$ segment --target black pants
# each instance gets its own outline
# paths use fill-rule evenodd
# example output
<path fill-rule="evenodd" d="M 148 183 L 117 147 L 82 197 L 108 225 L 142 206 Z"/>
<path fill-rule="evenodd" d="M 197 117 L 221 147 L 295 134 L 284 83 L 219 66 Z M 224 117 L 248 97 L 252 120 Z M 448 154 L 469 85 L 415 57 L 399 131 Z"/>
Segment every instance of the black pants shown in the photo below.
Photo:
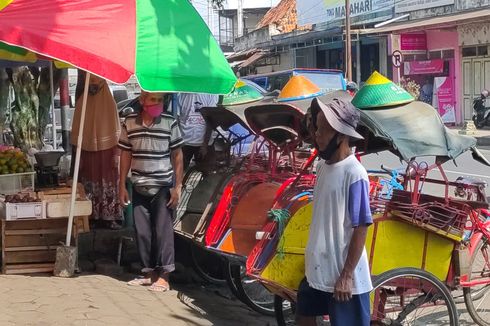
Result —
<path fill-rule="evenodd" d="M 193 157 L 198 169 L 204 172 L 208 172 L 213 170 L 213 169 L 216 164 L 216 156 L 214 146 L 208 146 L 207 156 L 203 157 L 199 154 L 200 146 L 183 145 L 182 149 L 183 153 L 184 171 L 188 168 Z"/>
<path fill-rule="evenodd" d="M 168 273 L 174 271 L 175 267 L 174 262 L 174 240 L 172 216 L 172 210 L 166 206 L 170 197 L 170 188 L 163 188 L 154 196 L 145 196 L 134 191 L 132 196 L 137 245 L 141 262 L 143 267 L 142 272 L 147 273 L 154 271 L 160 273 Z"/>

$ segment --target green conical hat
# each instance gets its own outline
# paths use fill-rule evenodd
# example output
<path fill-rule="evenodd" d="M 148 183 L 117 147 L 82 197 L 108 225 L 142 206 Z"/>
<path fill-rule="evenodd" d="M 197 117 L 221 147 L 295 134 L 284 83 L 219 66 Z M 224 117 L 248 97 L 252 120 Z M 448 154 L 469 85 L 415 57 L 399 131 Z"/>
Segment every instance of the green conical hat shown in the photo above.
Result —
<path fill-rule="evenodd" d="M 392 106 L 409 103 L 415 99 L 405 90 L 382 75 L 375 71 L 366 82 L 363 87 L 359 90 L 353 99 L 351 104 L 360 109 L 371 109 Z"/>
<path fill-rule="evenodd" d="M 229 106 L 240 105 L 248 103 L 257 101 L 263 99 L 264 97 L 260 92 L 253 87 L 246 84 L 243 80 L 238 80 L 236 83 L 234 88 L 232 92 L 224 96 L 220 104 L 220 105 L 225 106 Z"/>

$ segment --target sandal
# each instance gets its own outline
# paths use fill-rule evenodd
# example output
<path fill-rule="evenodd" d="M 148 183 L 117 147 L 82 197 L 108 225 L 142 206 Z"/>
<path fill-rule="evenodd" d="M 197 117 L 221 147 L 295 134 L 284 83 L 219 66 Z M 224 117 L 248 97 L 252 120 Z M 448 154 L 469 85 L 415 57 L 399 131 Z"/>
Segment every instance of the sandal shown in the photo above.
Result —
<path fill-rule="evenodd" d="M 165 285 L 153 283 L 148 289 L 149 291 L 156 292 L 165 292 L 170 291 L 170 289 L 169 285 Z"/>
<path fill-rule="evenodd" d="M 135 278 L 127 283 L 127 285 L 132 286 L 148 286 L 152 284 L 151 279 L 149 278 Z"/>

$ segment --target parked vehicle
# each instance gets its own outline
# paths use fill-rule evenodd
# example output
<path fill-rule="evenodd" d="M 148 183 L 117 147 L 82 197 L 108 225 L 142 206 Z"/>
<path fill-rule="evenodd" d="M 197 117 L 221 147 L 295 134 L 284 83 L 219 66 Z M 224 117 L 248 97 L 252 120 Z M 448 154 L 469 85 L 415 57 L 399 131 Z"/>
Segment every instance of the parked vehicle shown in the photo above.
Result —
<path fill-rule="evenodd" d="M 324 69 L 301 69 L 298 68 L 289 70 L 264 74 L 247 76 L 241 78 L 253 81 L 261 87 L 269 92 L 282 89 L 292 76 L 297 75 L 301 75 L 306 77 L 324 91 L 329 92 L 339 90 L 346 90 L 346 83 L 342 71 L 338 70 Z"/>
<path fill-rule="evenodd" d="M 485 126 L 490 126 L 490 107 L 485 106 L 486 100 L 490 93 L 488 90 L 483 90 L 479 98 L 476 98 L 473 102 L 473 121 L 477 129 L 481 129 Z"/>

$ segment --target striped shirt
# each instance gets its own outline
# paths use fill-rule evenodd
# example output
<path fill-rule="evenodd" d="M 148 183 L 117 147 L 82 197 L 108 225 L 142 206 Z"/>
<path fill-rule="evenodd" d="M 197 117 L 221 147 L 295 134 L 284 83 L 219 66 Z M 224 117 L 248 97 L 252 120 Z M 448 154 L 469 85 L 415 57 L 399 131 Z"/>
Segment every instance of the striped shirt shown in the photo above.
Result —
<path fill-rule="evenodd" d="M 163 113 L 161 116 L 155 119 L 153 125 L 148 127 L 144 125 L 140 114 L 132 114 L 127 117 L 122 125 L 120 138 L 118 146 L 121 150 L 131 151 L 132 155 L 131 168 L 131 180 L 135 185 L 150 186 L 158 185 L 171 186 L 173 177 L 173 169 L 170 158 L 172 150 L 176 149 L 183 145 L 183 139 L 177 122 L 171 114 Z"/>

